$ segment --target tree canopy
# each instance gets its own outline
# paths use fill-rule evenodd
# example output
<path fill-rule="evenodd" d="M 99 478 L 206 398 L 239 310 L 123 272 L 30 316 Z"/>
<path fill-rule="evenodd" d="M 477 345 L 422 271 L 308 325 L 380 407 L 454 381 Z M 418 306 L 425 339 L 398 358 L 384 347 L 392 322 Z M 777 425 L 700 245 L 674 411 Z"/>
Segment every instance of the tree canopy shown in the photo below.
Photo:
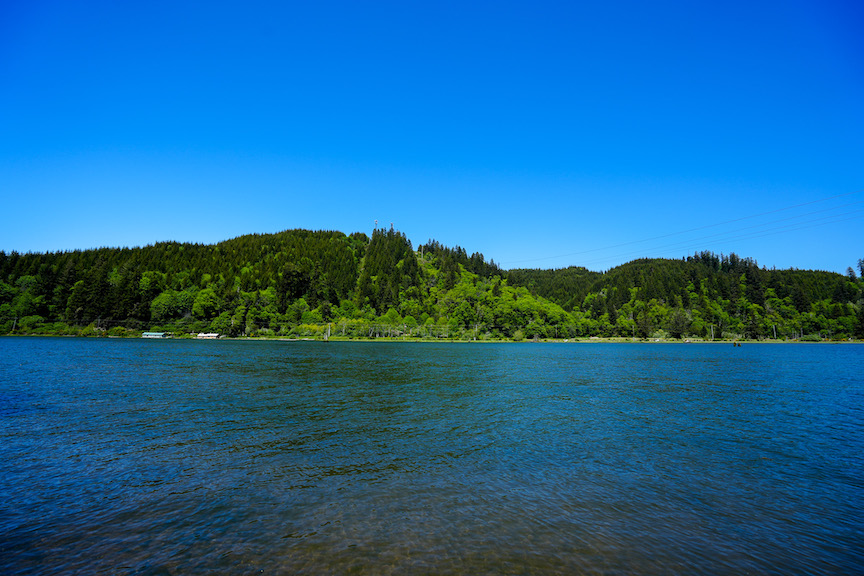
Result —
<path fill-rule="evenodd" d="M 415 249 L 405 235 L 392 228 L 348 235 L 334 231 L 289 230 L 273 234 L 243 236 L 211 245 L 165 242 L 139 248 L 114 248 L 38 254 L 0 253 L 0 333 L 128 334 L 158 328 L 179 333 L 210 331 L 232 336 L 272 336 L 319 337 L 330 323 L 336 336 L 352 337 L 506 338 L 519 339 L 592 337 L 669 338 L 773 338 L 836 339 L 864 337 L 864 258 L 857 263 L 860 276 L 851 266 L 845 275 L 822 271 L 761 269 L 753 259 L 704 252 L 679 260 L 642 258 L 601 273 L 578 267 L 550 270 L 503 270 L 493 261 L 459 247 L 447 248 L 433 239 Z"/>

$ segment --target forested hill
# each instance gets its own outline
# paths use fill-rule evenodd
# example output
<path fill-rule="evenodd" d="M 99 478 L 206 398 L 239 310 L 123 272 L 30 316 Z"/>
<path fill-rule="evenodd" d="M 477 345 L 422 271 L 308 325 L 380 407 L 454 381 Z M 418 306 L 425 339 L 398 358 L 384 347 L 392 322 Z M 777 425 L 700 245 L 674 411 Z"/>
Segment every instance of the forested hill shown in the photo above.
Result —
<path fill-rule="evenodd" d="M 802 270 L 771 270 L 760 268 L 754 260 L 732 254 L 727 256 L 705 252 L 681 260 L 661 259 L 642 259 L 621 265 L 603 274 L 574 267 L 556 270 L 512 270 L 506 273 L 511 283 L 529 287 L 534 294 L 547 298 L 569 310 L 579 310 L 590 294 L 599 295 L 611 308 L 618 309 L 631 299 L 634 288 L 639 300 L 648 301 L 653 299 L 686 308 L 692 303 L 693 293 L 704 291 L 707 298 L 713 300 L 736 300 L 742 287 L 747 301 L 764 306 L 770 289 L 773 296 L 782 299 L 790 298 L 795 308 L 802 312 L 807 311 L 815 301 L 831 300 L 832 304 L 856 303 L 861 294 L 857 274 L 850 268 L 847 276 L 830 272 Z"/>
<path fill-rule="evenodd" d="M 851 267 L 847 275 L 816 271 L 764 269 L 750 259 L 704 253 L 682 260 L 642 259 L 601 273 L 575 267 L 556 270 L 504 270 L 483 255 L 429 241 L 415 249 L 403 233 L 378 228 L 373 234 L 294 230 L 272 234 L 243 236 L 213 245 L 166 242 L 140 248 L 110 248 L 41 254 L 0 253 L 0 333 L 133 335 L 145 329 L 181 333 L 213 331 L 224 335 L 319 337 L 329 323 L 335 335 L 350 337 L 536 338 L 606 336 L 640 337 L 845 339 L 864 336 L 864 286 Z M 864 260 L 858 266 L 864 277 Z"/>

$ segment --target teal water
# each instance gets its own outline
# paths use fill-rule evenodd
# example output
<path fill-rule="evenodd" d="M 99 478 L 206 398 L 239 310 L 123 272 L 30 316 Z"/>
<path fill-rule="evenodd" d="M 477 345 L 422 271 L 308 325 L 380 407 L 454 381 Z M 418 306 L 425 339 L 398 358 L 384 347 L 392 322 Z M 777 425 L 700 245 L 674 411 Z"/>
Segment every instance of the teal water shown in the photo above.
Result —
<path fill-rule="evenodd" d="M 840 345 L 458 344 L 411 344 L 0 338 L 0 574 L 47 574 L 860 574 L 864 571 L 864 345 Z"/>

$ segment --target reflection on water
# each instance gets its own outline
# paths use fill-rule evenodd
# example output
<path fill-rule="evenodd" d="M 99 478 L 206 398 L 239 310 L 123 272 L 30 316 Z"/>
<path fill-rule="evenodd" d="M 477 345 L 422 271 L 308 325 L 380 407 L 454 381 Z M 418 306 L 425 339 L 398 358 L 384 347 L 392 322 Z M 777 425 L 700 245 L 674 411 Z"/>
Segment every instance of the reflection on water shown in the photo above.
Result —
<path fill-rule="evenodd" d="M 587 345 L 408 344 L 0 339 L 0 570 L 4 573 L 190 573 L 523 574 L 864 573 L 862 546 L 862 365 L 864 346 Z"/>

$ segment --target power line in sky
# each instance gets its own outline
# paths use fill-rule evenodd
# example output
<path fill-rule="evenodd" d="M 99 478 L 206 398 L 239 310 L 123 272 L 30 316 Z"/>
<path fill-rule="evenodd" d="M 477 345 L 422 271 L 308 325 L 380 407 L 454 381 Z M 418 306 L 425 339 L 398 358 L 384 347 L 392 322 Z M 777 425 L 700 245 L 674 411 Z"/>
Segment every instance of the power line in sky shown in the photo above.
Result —
<path fill-rule="evenodd" d="M 643 256 L 646 250 L 656 251 L 690 246 L 708 241 L 731 241 L 755 238 L 784 233 L 856 219 L 862 217 L 848 215 L 864 212 L 864 208 L 816 218 L 809 218 L 815 215 L 863 204 L 864 200 L 818 210 L 814 210 L 791 216 L 706 236 L 698 236 L 671 244 L 653 248 L 610 255 L 579 262 L 580 267 L 594 263 L 620 259 L 637 254 Z M 636 240 L 558 255 L 508 261 L 502 264 L 511 265 L 517 263 L 543 261 L 608 251 L 627 246 L 637 245 L 727 225 L 825 202 L 862 193 L 864 189 L 854 191 L 762 212 L 720 222 Z M 746 233 L 742 235 L 737 233 L 747 230 L 763 228 L 768 225 L 797 220 L 802 218 L 810 219 L 800 222 Z M 837 221 L 828 219 L 843 217 Z"/>
<path fill-rule="evenodd" d="M 600 258 L 580 262 L 579 266 L 587 266 L 612 260 L 619 260 L 623 258 L 646 257 L 646 251 L 652 251 L 652 257 L 659 257 L 658 252 L 691 247 L 695 244 L 710 240 L 714 242 L 728 242 L 753 239 L 799 231 L 857 219 L 864 217 L 864 208 L 845 214 L 838 214 L 808 221 L 802 222 L 739 234 L 722 233 L 706 237 L 683 241 L 657 247 L 624 253 L 618 253 Z M 848 214 L 859 214 L 851 217 L 837 218 L 841 216 L 848 216 Z"/>

